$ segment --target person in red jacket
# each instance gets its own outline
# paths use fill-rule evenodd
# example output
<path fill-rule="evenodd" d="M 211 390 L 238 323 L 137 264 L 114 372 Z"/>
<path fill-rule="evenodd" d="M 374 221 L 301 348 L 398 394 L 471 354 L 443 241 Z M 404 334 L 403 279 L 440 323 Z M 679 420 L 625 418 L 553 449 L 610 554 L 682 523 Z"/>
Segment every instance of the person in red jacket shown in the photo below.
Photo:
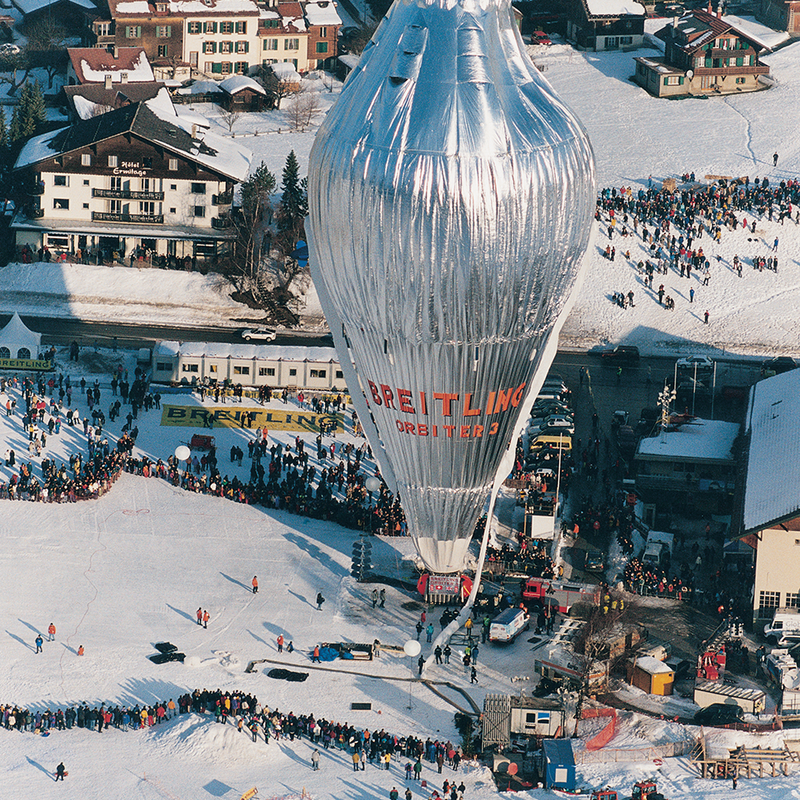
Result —
<path fill-rule="evenodd" d="M 206 630 L 207 628 L 208 622 L 210 618 L 210 616 L 207 610 L 204 610 L 202 617 L 203 622 L 203 626 Z"/>
<path fill-rule="evenodd" d="M 258 591 L 258 581 L 257 576 L 254 576 L 252 580 L 252 588 L 253 594 L 257 593 Z"/>
<path fill-rule="evenodd" d="M 51 622 L 48 628 L 49 639 L 50 641 L 54 641 L 56 632 L 56 628 L 54 624 L 54 623 Z"/>

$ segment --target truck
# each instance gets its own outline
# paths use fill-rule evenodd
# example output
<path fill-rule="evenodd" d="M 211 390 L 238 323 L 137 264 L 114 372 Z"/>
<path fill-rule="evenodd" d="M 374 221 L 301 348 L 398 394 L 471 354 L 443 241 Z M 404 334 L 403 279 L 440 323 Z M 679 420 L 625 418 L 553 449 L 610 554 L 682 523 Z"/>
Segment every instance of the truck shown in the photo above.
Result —
<path fill-rule="evenodd" d="M 529 617 L 524 610 L 518 607 L 507 608 L 491 621 L 489 631 L 489 641 L 505 643 L 512 642 L 521 633 L 529 627 Z"/>
<path fill-rule="evenodd" d="M 600 599 L 600 590 L 598 586 L 589 584 L 559 582 L 544 578 L 531 578 L 525 584 L 522 594 L 524 600 L 540 606 L 548 606 L 552 609 L 564 614 L 569 614 L 570 610 L 574 604 L 579 603 L 599 605 Z"/>
<path fill-rule="evenodd" d="M 776 608 L 774 614 L 772 621 L 764 627 L 764 636 L 768 639 L 772 639 L 779 646 L 800 642 L 800 616 L 798 608 Z"/>
<path fill-rule="evenodd" d="M 702 709 L 714 704 L 737 705 L 746 713 L 757 715 L 763 712 L 766 706 L 766 695 L 764 691 L 757 689 L 732 686 L 720 681 L 698 681 L 694 688 L 693 702 Z"/>
<path fill-rule="evenodd" d="M 648 534 L 642 558 L 643 563 L 661 567 L 671 558 L 674 540 L 674 534 L 658 531 L 651 530 Z"/>

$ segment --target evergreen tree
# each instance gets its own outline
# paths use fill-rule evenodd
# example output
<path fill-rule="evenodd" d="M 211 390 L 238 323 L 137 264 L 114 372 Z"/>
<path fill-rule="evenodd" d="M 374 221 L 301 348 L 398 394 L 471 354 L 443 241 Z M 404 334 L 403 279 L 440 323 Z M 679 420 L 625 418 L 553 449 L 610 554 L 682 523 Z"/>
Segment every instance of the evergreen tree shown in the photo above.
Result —
<path fill-rule="evenodd" d="M 21 131 L 20 112 L 18 104 L 13 110 L 9 133 L 9 137 L 12 142 L 14 142 L 20 139 L 22 135 Z"/>
<path fill-rule="evenodd" d="M 30 97 L 27 112 L 26 129 L 31 131 L 28 135 L 35 133 L 46 121 L 46 110 L 44 94 L 41 84 L 37 80 L 33 85 L 30 91 Z"/>
<path fill-rule="evenodd" d="M 293 149 L 288 156 L 283 170 L 281 187 L 282 193 L 277 219 L 281 242 L 285 252 L 291 252 L 299 238 L 304 237 L 304 219 L 307 212 L 307 193 L 305 189 L 305 180 L 299 181 L 299 167 Z"/>
<path fill-rule="evenodd" d="M 260 246 L 263 236 L 264 218 L 268 218 L 271 207 L 270 195 L 276 190 L 276 178 L 262 162 L 259 166 L 241 186 L 241 216 L 237 222 L 239 263 L 244 265 L 244 273 L 251 276 L 256 275 L 261 254 Z"/>

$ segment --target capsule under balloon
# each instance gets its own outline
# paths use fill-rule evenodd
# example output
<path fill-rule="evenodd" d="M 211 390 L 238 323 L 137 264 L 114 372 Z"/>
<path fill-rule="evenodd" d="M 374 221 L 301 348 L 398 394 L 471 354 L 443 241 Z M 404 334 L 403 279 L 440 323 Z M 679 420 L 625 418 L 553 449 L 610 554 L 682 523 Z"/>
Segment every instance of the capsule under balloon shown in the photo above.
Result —
<path fill-rule="evenodd" d="M 318 133 L 311 153 L 308 179 L 312 274 L 343 362 L 357 376 L 374 424 L 363 425 L 387 481 L 399 494 L 418 553 L 432 572 L 447 573 L 462 569 L 470 539 L 525 403 L 550 368 L 543 356 L 576 283 L 588 239 L 595 191 L 593 154 L 584 129 L 528 59 L 507 0 L 409 2 L 395 0 Z"/>

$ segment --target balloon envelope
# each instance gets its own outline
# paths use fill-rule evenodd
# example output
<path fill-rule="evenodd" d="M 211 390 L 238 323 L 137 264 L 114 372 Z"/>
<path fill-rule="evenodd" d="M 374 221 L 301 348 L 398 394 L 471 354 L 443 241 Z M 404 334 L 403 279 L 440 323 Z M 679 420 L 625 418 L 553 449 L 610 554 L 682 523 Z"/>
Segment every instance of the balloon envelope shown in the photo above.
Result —
<path fill-rule="evenodd" d="M 404 645 L 403 649 L 406 654 L 410 657 L 415 657 L 419 655 L 421 651 L 421 643 L 416 640 L 408 640 Z"/>
<path fill-rule="evenodd" d="M 365 483 L 365 486 L 369 492 L 377 492 L 380 490 L 381 484 L 380 480 L 374 477 L 370 477 Z"/>
<path fill-rule="evenodd" d="M 191 453 L 190 448 L 185 445 L 181 445 L 176 448 L 175 453 L 176 458 L 180 460 L 186 460 L 190 457 Z"/>
<path fill-rule="evenodd" d="M 528 393 L 547 373 L 541 357 L 575 286 L 594 208 L 594 163 L 586 133 L 527 58 L 507 0 L 395 0 L 316 137 L 309 164 L 309 223 L 312 273 L 343 364 L 352 362 L 370 409 L 358 410 L 386 481 L 399 495 L 417 551 L 429 569 L 442 574 L 461 570 L 474 529 Z"/>

